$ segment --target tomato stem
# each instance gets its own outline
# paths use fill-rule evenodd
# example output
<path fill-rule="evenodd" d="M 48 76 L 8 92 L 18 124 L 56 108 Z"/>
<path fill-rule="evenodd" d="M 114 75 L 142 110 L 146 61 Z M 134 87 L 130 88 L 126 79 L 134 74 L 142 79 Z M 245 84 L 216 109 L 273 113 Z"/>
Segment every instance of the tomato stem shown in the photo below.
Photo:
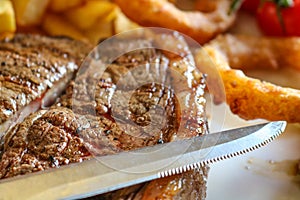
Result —
<path fill-rule="evenodd" d="M 281 11 L 281 7 L 278 5 L 276 5 L 276 11 L 278 19 L 284 35 L 286 34 L 286 28 L 285 23 L 283 19 Z"/>
<path fill-rule="evenodd" d="M 294 5 L 294 1 L 292 0 L 273 0 L 274 3 L 280 8 L 285 8 L 292 7 Z"/>
<path fill-rule="evenodd" d="M 239 9 L 244 1 L 245 0 L 233 0 L 228 11 L 228 15 L 232 15 L 231 14 Z"/>
<path fill-rule="evenodd" d="M 286 28 L 281 11 L 282 8 L 288 8 L 293 6 L 294 5 L 294 1 L 292 0 L 270 0 L 275 3 L 276 7 L 276 13 L 281 27 L 284 35 L 286 34 Z"/>

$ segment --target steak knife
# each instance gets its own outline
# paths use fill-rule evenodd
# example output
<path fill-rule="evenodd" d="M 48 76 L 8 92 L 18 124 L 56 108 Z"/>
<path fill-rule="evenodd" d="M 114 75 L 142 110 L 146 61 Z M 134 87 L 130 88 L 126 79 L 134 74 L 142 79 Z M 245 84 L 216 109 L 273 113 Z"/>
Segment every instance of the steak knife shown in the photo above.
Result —
<path fill-rule="evenodd" d="M 171 175 L 182 173 L 189 170 L 235 156 L 246 153 L 265 145 L 270 142 L 283 132 L 286 126 L 286 122 L 282 121 L 272 122 L 219 132 L 183 140 L 147 147 L 134 151 L 124 152 L 112 155 L 97 157 L 85 162 L 73 164 L 56 169 L 49 170 L 7 179 L 0 181 L 0 199 L 73 199 L 84 198 L 97 195 L 140 183 Z"/>

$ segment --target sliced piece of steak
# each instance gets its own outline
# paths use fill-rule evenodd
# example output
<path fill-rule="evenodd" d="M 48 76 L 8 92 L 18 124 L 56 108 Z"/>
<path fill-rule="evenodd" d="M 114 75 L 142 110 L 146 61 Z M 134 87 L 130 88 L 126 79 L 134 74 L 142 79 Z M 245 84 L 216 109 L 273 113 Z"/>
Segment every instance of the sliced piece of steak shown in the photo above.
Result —
<path fill-rule="evenodd" d="M 11 40 L 4 40 L 0 41 L 0 129 L 0 135 L 4 133 L 14 120 L 20 116 L 23 118 L 30 113 L 36 110 L 41 106 L 47 106 L 56 99 L 58 95 L 72 78 L 82 61 L 91 49 L 87 44 L 69 39 L 65 38 L 51 38 L 43 36 L 33 35 L 18 34 Z"/>

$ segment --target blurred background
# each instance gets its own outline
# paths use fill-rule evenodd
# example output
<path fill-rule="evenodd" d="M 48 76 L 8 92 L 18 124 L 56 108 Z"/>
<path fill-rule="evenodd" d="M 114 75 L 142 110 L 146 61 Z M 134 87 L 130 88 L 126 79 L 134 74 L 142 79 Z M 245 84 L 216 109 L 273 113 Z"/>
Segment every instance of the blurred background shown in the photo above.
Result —
<path fill-rule="evenodd" d="M 138 27 L 138 25 L 129 20 L 112 1 L 106 0 L 0 0 L 0 39 L 7 37 L 12 37 L 16 32 L 31 33 L 35 33 L 53 36 L 67 36 L 76 39 L 96 44 L 103 39 L 123 31 Z"/>

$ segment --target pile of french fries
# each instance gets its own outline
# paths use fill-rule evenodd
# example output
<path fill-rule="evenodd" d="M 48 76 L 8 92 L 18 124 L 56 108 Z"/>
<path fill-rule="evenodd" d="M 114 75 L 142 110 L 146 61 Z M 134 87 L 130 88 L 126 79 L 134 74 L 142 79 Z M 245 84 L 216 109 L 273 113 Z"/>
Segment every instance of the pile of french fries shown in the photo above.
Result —
<path fill-rule="evenodd" d="M 115 4 L 109 0 L 0 0 L 0 39 L 4 37 L 11 36 L 17 32 L 27 32 L 43 34 L 51 36 L 66 36 L 75 39 L 89 42 L 95 44 L 101 40 L 123 31 L 138 27 L 138 26 L 126 18 Z"/>

